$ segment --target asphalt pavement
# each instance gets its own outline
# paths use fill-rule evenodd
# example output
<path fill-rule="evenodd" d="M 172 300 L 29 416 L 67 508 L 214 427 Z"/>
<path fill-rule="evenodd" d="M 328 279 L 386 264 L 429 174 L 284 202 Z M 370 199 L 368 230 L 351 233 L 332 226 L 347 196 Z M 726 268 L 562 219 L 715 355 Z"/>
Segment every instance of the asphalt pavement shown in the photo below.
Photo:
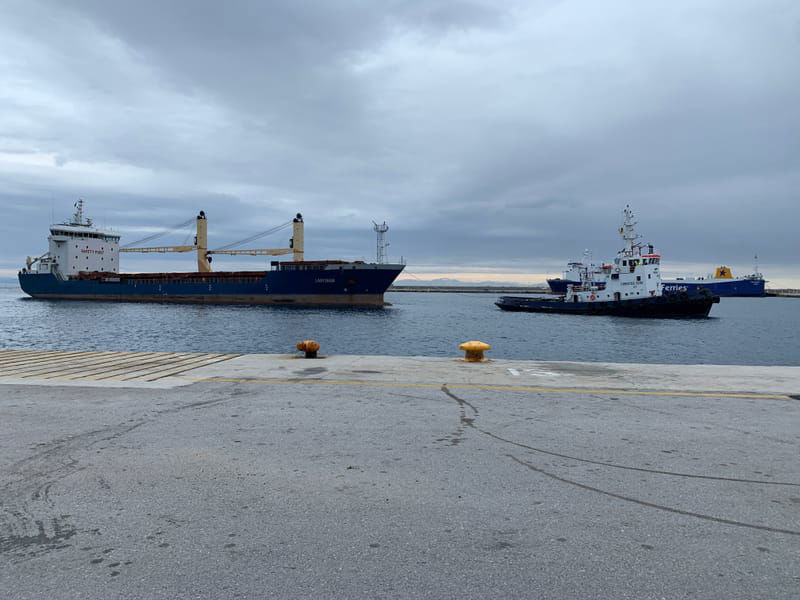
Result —
<path fill-rule="evenodd" d="M 79 376 L 60 362 L 57 370 L 2 374 L 0 389 L 0 598 L 140 598 L 798 598 L 800 581 L 800 368 L 715 367 L 499 361 L 474 365 L 440 358 L 334 357 L 312 360 L 272 356 L 180 358 L 184 372 L 159 358 L 163 379 L 98 380 L 96 367 Z"/>

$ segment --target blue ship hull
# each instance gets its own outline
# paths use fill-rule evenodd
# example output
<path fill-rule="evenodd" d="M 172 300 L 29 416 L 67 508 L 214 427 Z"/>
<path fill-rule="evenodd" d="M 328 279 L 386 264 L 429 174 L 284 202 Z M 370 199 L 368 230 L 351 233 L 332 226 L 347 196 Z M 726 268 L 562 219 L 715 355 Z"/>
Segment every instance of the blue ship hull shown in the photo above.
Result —
<path fill-rule="evenodd" d="M 580 282 L 566 279 L 556 278 L 558 279 L 548 279 L 547 282 L 552 292 L 562 295 L 566 294 L 568 285 L 580 285 Z"/>
<path fill-rule="evenodd" d="M 280 263 L 280 268 L 271 271 L 243 272 L 114 274 L 108 273 L 86 273 L 77 278 L 61 279 L 52 274 L 19 273 L 19 282 L 23 291 L 34 298 L 55 299 L 232 304 L 320 305 L 327 306 L 385 306 L 383 294 L 403 269 L 404 265 L 353 263 L 303 263 Z"/>
<path fill-rule="evenodd" d="M 678 292 L 697 293 L 701 288 L 709 290 L 712 294 L 722 297 L 755 296 L 765 296 L 765 281 L 761 279 L 732 279 L 730 280 L 693 280 L 689 281 L 683 280 L 662 281 L 662 288 L 664 292 Z M 549 279 L 547 282 L 552 292 L 563 295 L 567 293 L 567 285 L 580 285 L 581 282 L 562 279 Z"/>
<path fill-rule="evenodd" d="M 741 279 L 719 280 L 708 279 L 704 280 L 666 280 L 662 281 L 663 290 L 666 292 L 681 292 L 694 293 L 701 289 L 708 289 L 712 294 L 724 297 L 761 296 L 765 296 L 765 281 L 762 279 Z"/>

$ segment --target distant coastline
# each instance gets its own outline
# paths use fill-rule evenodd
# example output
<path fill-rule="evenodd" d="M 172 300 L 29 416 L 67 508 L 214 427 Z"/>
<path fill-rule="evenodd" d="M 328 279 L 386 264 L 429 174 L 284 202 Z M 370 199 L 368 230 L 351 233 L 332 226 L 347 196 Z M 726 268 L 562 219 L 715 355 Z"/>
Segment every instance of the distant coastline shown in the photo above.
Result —
<path fill-rule="evenodd" d="M 502 293 L 525 294 L 552 294 L 547 286 L 524 286 L 502 285 L 400 285 L 392 285 L 386 292 L 412 292 L 435 293 Z M 800 289 L 766 289 L 766 297 L 791 297 L 800 298 Z"/>
<path fill-rule="evenodd" d="M 526 286 L 504 285 L 402 285 L 392 285 L 386 292 L 420 292 L 443 293 L 518 293 L 525 294 L 550 293 L 548 286 Z"/>
<path fill-rule="evenodd" d="M 766 296 L 768 297 L 772 296 L 787 297 L 796 297 L 800 298 L 800 289 L 774 289 L 766 288 Z"/>

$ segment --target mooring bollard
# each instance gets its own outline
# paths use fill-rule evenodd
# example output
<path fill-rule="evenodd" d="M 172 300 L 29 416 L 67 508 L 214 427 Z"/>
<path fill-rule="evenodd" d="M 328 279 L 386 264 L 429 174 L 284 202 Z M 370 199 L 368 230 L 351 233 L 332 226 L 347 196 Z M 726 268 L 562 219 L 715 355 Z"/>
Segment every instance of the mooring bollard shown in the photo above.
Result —
<path fill-rule="evenodd" d="M 298 342 L 296 346 L 299 351 L 305 352 L 305 358 L 317 358 L 317 353 L 320 347 L 319 343 L 313 340 L 306 340 L 304 341 Z"/>
<path fill-rule="evenodd" d="M 471 362 L 482 362 L 488 360 L 484 358 L 483 353 L 491 348 L 491 346 L 484 342 L 474 340 L 465 342 L 459 345 L 459 348 L 466 352 L 464 361 Z"/>

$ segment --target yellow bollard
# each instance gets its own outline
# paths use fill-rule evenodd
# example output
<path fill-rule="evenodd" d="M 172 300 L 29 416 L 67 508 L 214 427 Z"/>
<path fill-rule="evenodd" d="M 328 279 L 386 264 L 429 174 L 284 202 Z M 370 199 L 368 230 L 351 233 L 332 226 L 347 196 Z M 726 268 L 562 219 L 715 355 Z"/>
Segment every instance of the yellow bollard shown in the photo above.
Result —
<path fill-rule="evenodd" d="M 306 340 L 304 341 L 298 342 L 296 346 L 299 351 L 305 352 L 305 358 L 317 358 L 317 353 L 320 347 L 319 343 L 313 340 Z"/>
<path fill-rule="evenodd" d="M 491 348 L 489 344 L 479 341 L 468 341 L 459 345 L 459 348 L 466 352 L 465 361 L 470 362 L 483 362 L 488 360 L 484 358 L 483 353 Z"/>

